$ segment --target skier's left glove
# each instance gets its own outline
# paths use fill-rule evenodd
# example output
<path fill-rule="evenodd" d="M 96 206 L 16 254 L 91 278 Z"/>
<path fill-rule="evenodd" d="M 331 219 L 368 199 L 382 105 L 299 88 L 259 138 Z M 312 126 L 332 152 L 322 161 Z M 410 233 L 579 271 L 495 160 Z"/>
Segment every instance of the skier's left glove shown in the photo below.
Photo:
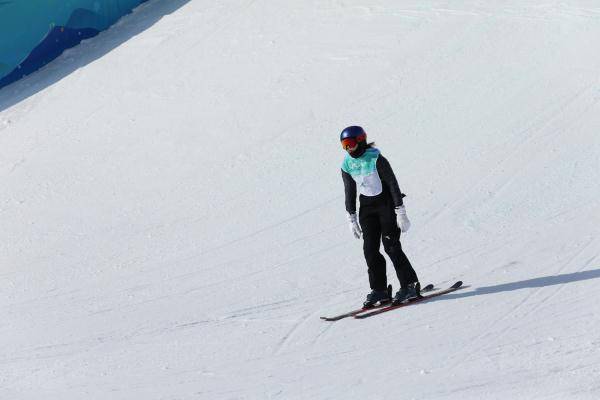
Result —
<path fill-rule="evenodd" d="M 347 216 L 348 221 L 350 230 L 356 239 L 358 239 L 361 237 L 362 231 L 358 222 L 357 219 L 356 213 L 349 213 Z"/>
<path fill-rule="evenodd" d="M 404 205 L 401 206 L 397 207 L 396 207 L 395 211 L 396 209 L 397 224 L 403 233 L 407 232 L 410 228 L 411 224 L 406 214 L 406 210 Z"/>

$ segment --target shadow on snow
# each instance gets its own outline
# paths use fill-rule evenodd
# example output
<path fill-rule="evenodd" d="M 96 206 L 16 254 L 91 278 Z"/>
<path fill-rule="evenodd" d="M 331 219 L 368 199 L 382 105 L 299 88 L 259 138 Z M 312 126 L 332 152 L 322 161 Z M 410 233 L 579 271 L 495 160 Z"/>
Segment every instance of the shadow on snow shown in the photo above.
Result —
<path fill-rule="evenodd" d="M 491 286 L 479 287 L 472 291 L 461 293 L 454 293 L 442 296 L 436 299 L 432 299 L 431 301 L 445 300 L 463 298 L 481 295 L 491 294 L 503 292 L 507 292 L 524 289 L 546 287 L 570 283 L 587 280 L 600 278 L 600 269 L 582 271 L 557 275 L 534 278 L 526 280 L 502 284 Z"/>

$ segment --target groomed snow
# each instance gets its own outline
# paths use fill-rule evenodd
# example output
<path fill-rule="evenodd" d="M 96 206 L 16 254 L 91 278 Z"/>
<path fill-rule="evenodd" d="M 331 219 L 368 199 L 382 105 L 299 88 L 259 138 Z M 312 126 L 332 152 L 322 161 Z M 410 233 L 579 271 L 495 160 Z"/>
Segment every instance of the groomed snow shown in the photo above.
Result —
<path fill-rule="evenodd" d="M 600 1 L 331 1 L 151 0 L 106 32 L 69 51 L 40 72 L 0 91 L 0 339 L 0 398 L 9 400 L 254 399 L 595 399 L 600 397 L 600 327 L 598 317 L 600 262 Z M 453 295 L 363 320 L 322 321 L 318 317 L 347 311 L 360 305 L 369 289 L 361 245 L 347 230 L 339 168 L 343 155 L 337 139 L 342 127 L 361 123 L 395 169 L 413 227 L 401 240 L 422 281 L 442 287 L 459 279 L 469 286 Z M 389 266 L 390 283 L 398 285 Z"/>

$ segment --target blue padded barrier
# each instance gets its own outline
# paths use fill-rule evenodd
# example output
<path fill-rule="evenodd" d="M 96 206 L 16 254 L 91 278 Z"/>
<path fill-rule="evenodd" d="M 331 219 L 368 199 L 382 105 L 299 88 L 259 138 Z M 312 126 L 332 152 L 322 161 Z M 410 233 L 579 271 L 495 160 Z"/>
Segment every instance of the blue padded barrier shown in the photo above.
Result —
<path fill-rule="evenodd" d="M 64 50 L 79 44 L 82 40 L 92 37 L 113 24 L 122 16 L 130 12 L 137 6 L 148 0 L 0 0 L 0 88 L 20 79 L 42 67 L 60 55 Z"/>

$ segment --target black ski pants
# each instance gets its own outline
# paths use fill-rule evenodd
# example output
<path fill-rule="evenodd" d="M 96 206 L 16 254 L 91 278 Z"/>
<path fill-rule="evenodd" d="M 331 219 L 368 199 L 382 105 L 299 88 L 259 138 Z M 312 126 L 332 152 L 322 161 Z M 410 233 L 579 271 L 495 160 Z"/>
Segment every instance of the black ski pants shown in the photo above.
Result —
<path fill-rule="evenodd" d="M 401 231 L 397 224 L 396 214 L 391 197 L 384 191 L 381 195 L 371 197 L 360 195 L 359 221 L 363 234 L 363 246 L 364 254 L 368 268 L 369 282 L 372 290 L 385 290 L 387 287 L 386 260 L 380 252 L 380 243 L 382 243 L 385 251 L 393 263 L 401 288 L 418 280 L 416 273 L 402 249 L 400 241 Z"/>

